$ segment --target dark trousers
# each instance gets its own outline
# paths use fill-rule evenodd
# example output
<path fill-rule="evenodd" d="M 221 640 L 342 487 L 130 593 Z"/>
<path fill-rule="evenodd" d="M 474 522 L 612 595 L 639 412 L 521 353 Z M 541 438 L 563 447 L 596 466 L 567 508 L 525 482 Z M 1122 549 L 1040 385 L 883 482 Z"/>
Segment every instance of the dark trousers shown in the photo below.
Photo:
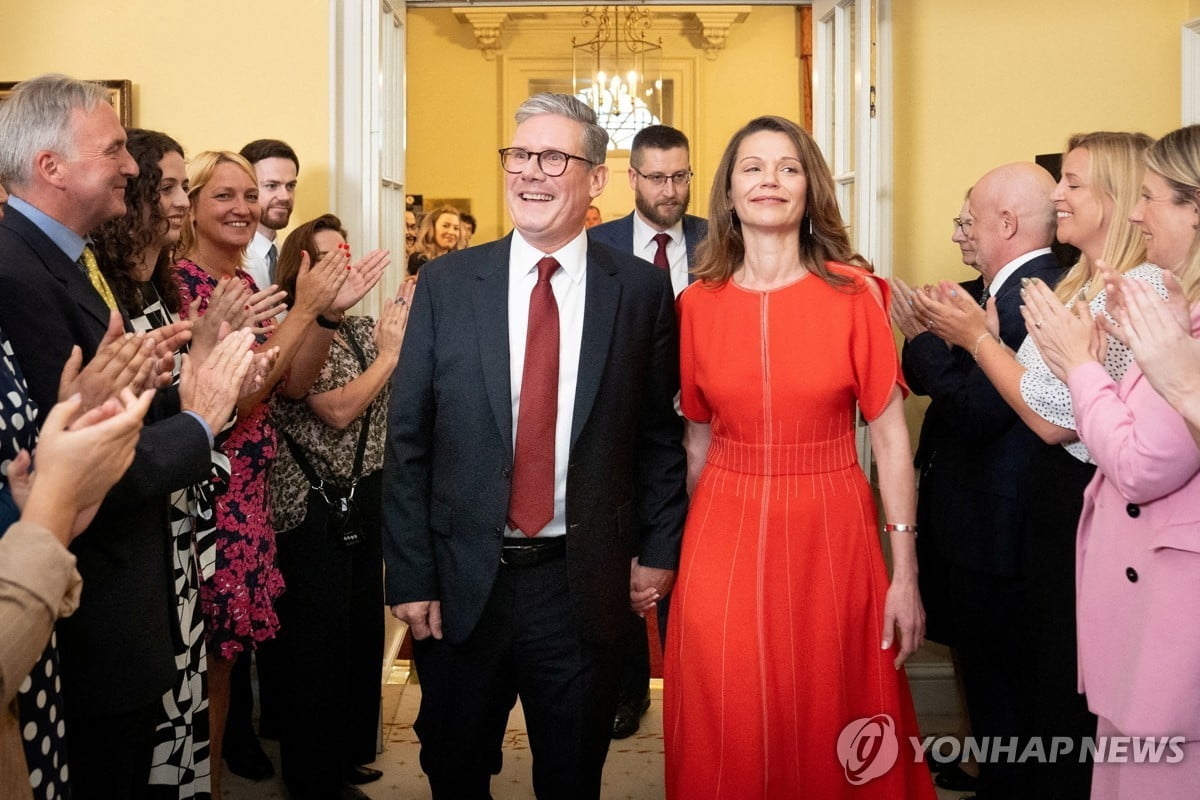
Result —
<path fill-rule="evenodd" d="M 951 612 L 953 629 L 973 736 L 1007 740 L 1017 739 L 1025 727 L 1022 717 L 1030 687 L 1025 683 L 1021 663 L 1025 653 L 1022 619 L 1024 604 L 1023 580 L 1013 577 L 1002 577 L 954 566 L 950 568 L 949 591 L 954 600 Z M 1010 758 L 997 763 L 980 762 L 979 796 L 999 800 L 1025 800 L 1022 781 L 1023 769 L 1016 761 L 1021 752 L 1019 748 Z"/>
<path fill-rule="evenodd" d="M 491 777 L 500 772 L 502 741 L 510 712 L 519 696 L 522 702 L 533 760 L 533 787 L 538 800 L 597 800 L 609 742 L 618 684 L 614 648 L 584 641 L 572 612 L 565 559 L 561 558 L 535 566 L 522 568 L 502 566 L 476 630 L 458 646 L 431 638 L 414 642 L 414 656 L 422 688 L 422 703 L 414 728 L 421 742 L 421 765 L 429 778 L 434 800 L 486 800 Z"/>
<path fill-rule="evenodd" d="M 1097 718 L 1088 710 L 1085 697 L 1078 692 L 1075 584 L 1076 534 L 1083 503 L 1083 492 L 1095 472 L 1095 466 L 1080 462 L 1059 446 L 1041 445 L 1032 455 L 1022 488 L 1028 500 L 1024 537 L 1026 549 L 1023 569 L 1027 577 L 1026 610 L 1027 631 L 1024 652 L 1025 681 L 1030 687 L 1027 735 L 1042 737 L 1045 743 L 1052 737 L 1069 737 L 1075 741 L 1071 756 L 1051 764 L 1029 764 L 1028 797 L 1037 800 L 1085 800 L 1090 796 L 1091 760 L 1080 761 L 1081 739 L 1095 735 Z"/>
<path fill-rule="evenodd" d="M 383 569 L 380 528 L 382 473 L 378 471 L 360 480 L 355 495 L 361 514 L 364 540 L 348 549 L 328 528 L 324 503 L 310 496 L 307 516 L 301 525 L 277 537 L 279 565 L 287 587 L 276 606 L 281 625 L 278 641 L 280 683 L 284 698 L 279 739 L 283 777 L 293 797 L 334 797 L 342 784 L 346 768 L 375 760 L 380 704 L 380 680 L 383 649 Z"/>
<path fill-rule="evenodd" d="M 635 705 L 641 702 L 649 694 L 650 671 L 650 651 L 646 619 L 631 612 L 626 628 L 617 646 L 619 663 L 621 674 L 619 692 L 619 702 Z M 660 644 L 665 644 L 665 637 L 670 595 L 657 602 L 656 613 Z"/>
<path fill-rule="evenodd" d="M 71 745 L 69 766 L 72 797 L 78 800 L 134 800 L 148 797 L 150 790 L 148 784 L 155 740 L 155 729 L 163 704 L 159 700 L 144 707 L 127 713 L 93 717 L 72 716 L 68 720 L 67 734 Z"/>
<path fill-rule="evenodd" d="M 272 639 L 259 643 L 253 652 L 244 652 L 236 661 L 231 673 L 230 702 L 226 725 L 224 750 L 227 752 L 255 736 L 253 725 L 254 700 L 251 676 L 252 667 L 257 672 L 260 710 L 260 734 L 266 738 L 277 738 L 280 725 L 282 699 L 280 695 L 280 659 L 276 640 Z"/>

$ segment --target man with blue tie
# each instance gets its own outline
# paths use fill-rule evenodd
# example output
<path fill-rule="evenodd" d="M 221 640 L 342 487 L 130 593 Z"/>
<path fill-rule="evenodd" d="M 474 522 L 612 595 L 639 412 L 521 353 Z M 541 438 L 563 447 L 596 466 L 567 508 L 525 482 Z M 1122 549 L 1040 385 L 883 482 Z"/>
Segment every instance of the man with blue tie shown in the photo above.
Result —
<path fill-rule="evenodd" d="M 669 272 L 676 297 L 689 284 L 696 246 L 707 232 L 707 220 L 686 213 L 690 199 L 691 170 L 689 140 L 680 130 L 664 125 L 653 125 L 639 131 L 632 141 L 628 177 L 635 199 L 635 210 L 625 217 L 593 227 L 589 232 L 592 239 L 640 257 Z M 632 614 L 622 644 L 622 677 L 618 704 L 612 727 L 612 739 L 624 739 L 639 731 L 641 717 L 649 707 L 650 656 L 645 623 L 640 616 Z M 665 639 L 668 602 L 666 597 L 656 610 L 660 636 Z"/>
<path fill-rule="evenodd" d="M 682 424 L 673 405 L 679 382 L 674 292 L 666 274 L 643 261 L 588 239 L 584 227 L 585 210 L 607 183 L 607 135 L 591 109 L 569 95 L 541 93 L 521 104 L 511 146 L 499 150 L 513 232 L 500 240 L 448 254 L 422 270 L 392 387 L 384 481 L 384 539 L 387 601 L 396 617 L 410 625 L 423 697 L 414 728 L 421 742 L 421 763 L 435 799 L 483 800 L 501 766 L 501 745 L 511 707 L 522 701 L 533 758 L 533 788 L 539 800 L 597 800 L 617 696 L 617 647 L 632 609 L 644 612 L 673 586 L 686 507 Z"/>

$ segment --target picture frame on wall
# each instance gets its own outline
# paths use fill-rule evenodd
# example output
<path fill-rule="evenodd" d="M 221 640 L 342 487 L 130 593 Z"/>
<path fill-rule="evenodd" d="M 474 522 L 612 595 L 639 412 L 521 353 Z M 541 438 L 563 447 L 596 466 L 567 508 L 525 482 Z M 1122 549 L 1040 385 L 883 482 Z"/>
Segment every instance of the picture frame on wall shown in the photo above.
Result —
<path fill-rule="evenodd" d="M 104 86 L 109 101 L 116 111 L 123 126 L 129 128 L 132 124 L 132 82 L 128 80 L 99 80 L 91 82 L 100 84 Z M 0 85 L 0 103 L 15 89 L 19 82 L 11 81 L 2 81 Z"/>

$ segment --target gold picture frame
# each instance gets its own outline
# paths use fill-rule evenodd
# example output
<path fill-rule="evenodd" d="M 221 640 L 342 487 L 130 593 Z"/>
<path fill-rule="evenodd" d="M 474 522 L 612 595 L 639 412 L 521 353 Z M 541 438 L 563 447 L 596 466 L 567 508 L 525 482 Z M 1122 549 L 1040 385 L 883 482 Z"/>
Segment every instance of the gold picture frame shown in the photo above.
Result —
<path fill-rule="evenodd" d="M 101 84 L 105 89 L 109 101 L 116 111 L 123 126 L 129 128 L 132 124 L 132 82 L 128 80 L 99 80 L 90 82 Z M 15 89 L 19 82 L 3 81 L 0 85 L 0 103 Z"/>

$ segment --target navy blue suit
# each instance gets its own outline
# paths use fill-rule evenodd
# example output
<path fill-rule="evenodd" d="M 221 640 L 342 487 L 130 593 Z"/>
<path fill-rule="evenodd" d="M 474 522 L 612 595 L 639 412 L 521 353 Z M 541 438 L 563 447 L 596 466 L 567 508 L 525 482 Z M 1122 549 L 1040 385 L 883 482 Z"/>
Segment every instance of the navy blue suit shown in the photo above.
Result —
<path fill-rule="evenodd" d="M 383 501 L 387 604 L 440 600 L 445 639 L 413 643 L 424 695 L 416 729 L 422 743 L 421 760 L 436 797 L 485 797 L 489 775 L 498 771 L 500 743 L 510 709 L 519 693 L 525 709 L 534 755 L 534 783 L 540 797 L 596 797 L 617 693 L 609 654 L 628 617 L 630 560 L 636 554 L 646 566 L 676 569 L 686 505 L 682 424 L 672 405 L 679 383 L 675 299 L 666 275 L 643 261 L 589 241 L 584 316 L 567 477 L 565 560 L 517 571 L 500 563 L 514 456 L 509 357 L 508 292 L 510 237 L 446 255 L 422 268 L 398 366 L 393 376 Z M 511 593 L 545 596 L 548 602 L 523 605 L 520 621 L 509 616 Z M 546 657 L 530 662 L 533 650 Z"/>
<path fill-rule="evenodd" d="M 590 228 L 588 234 L 591 239 L 627 253 L 635 253 L 633 238 L 633 217 L 636 212 L 632 212 L 621 218 Z M 686 213 L 682 218 L 685 245 L 687 252 L 687 262 L 690 269 L 694 264 L 695 248 L 707 233 L 707 220 Z M 695 279 L 689 275 L 689 282 Z"/>
<path fill-rule="evenodd" d="M 1022 571 L 1022 526 L 1026 500 L 1018 489 L 1038 439 L 1001 396 L 970 353 L 927 332 L 914 337 L 903 350 L 902 365 L 909 388 L 932 399 L 921 434 L 917 460 L 920 471 L 918 556 L 923 597 L 928 595 L 932 637 L 956 646 L 974 736 L 1018 736 L 1023 730 L 1030 688 L 1022 673 L 1024 590 Z M 1016 351 L 1027 334 L 1020 311 L 1022 278 L 1037 278 L 1053 287 L 1064 273 L 1052 254 L 1033 258 L 1010 275 L 995 296 L 1002 343 Z M 981 764 L 979 794 L 1003 798 L 1027 797 L 1017 764 Z M 981 281 L 964 283 L 964 289 L 978 299 Z"/>
<path fill-rule="evenodd" d="M 131 467 L 106 497 L 90 526 L 71 544 L 84 585 L 79 611 L 57 624 L 68 732 L 71 744 L 71 780 L 76 797 L 123 798 L 130 789 L 125 780 L 137 781 L 143 764 L 148 774 L 150 753 L 137 750 L 152 741 L 153 717 L 148 730 L 142 730 L 140 715 L 161 706 L 163 694 L 176 680 L 175 651 L 179 635 L 170 551 L 169 493 L 204 479 L 210 472 L 210 445 L 202 424 L 189 415 L 179 414 L 178 391 L 173 389 L 159 391 L 142 431 Z M 74 345 L 81 346 L 85 363 L 93 357 L 108 325 L 109 310 L 77 265 L 25 216 L 9 206 L 0 222 L 0 321 L 28 381 L 30 393 L 44 415 L 56 401 L 60 372 Z M 108 721 L 133 714 L 140 719 L 126 737 Z"/>

